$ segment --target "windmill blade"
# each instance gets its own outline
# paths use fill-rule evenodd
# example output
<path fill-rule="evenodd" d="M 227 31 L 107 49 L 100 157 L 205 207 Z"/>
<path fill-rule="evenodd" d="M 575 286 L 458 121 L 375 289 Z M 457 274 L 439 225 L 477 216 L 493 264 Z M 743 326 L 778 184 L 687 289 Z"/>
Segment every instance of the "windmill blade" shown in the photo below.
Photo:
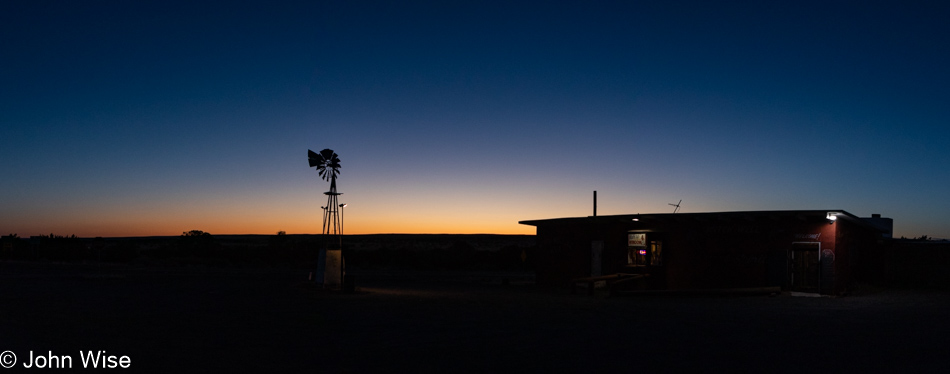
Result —
<path fill-rule="evenodd" d="M 338 156 L 333 150 L 329 149 L 325 149 L 321 151 L 319 156 L 323 159 L 324 166 L 327 170 L 327 174 L 323 177 L 328 180 L 334 178 L 339 172 L 340 166 L 340 160 Z"/>
<path fill-rule="evenodd" d="M 340 160 L 337 154 L 332 149 L 324 149 L 317 153 L 308 149 L 308 159 L 310 167 L 316 167 L 319 175 L 322 179 L 333 182 L 340 171 Z"/>
<path fill-rule="evenodd" d="M 308 150 L 308 155 L 309 165 L 310 167 L 314 167 L 319 165 L 323 163 L 321 155 L 320 155 L 316 153 L 311 150 Z"/>
<path fill-rule="evenodd" d="M 320 156 L 325 160 L 325 162 L 331 163 L 335 161 L 339 163 L 339 159 L 338 156 L 333 150 L 329 149 L 325 149 L 320 152 Z"/>

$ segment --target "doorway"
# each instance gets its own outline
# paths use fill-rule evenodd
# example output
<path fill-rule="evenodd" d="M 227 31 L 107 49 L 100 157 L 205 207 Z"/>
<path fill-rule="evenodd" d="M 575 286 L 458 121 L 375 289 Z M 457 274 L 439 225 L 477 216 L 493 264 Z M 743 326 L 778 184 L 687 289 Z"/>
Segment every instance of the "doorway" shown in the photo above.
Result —
<path fill-rule="evenodd" d="M 820 242 L 798 242 L 792 243 L 792 247 L 789 253 L 789 277 L 790 291 L 808 293 L 819 293 L 820 287 L 820 263 L 819 259 L 820 249 Z"/>
<path fill-rule="evenodd" d="M 597 277 L 602 275 L 602 258 L 604 245 L 604 241 L 600 240 L 596 241 L 591 241 L 591 268 L 590 277 Z"/>

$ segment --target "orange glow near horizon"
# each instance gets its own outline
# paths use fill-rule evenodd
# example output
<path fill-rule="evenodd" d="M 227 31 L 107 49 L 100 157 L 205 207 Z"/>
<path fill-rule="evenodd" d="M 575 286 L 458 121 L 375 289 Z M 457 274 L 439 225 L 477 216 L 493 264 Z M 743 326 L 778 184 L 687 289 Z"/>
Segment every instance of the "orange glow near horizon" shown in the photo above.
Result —
<path fill-rule="evenodd" d="M 215 235 L 273 235 L 280 231 L 290 234 L 317 234 L 321 233 L 323 196 L 314 194 L 310 186 L 296 186 L 285 190 L 277 189 L 264 193 L 174 195 L 150 201 L 133 200 L 114 202 L 103 199 L 79 203 L 71 206 L 35 210 L 15 218 L 0 216 L 0 228 L 4 235 L 16 233 L 21 237 L 37 235 L 75 235 L 81 237 L 117 237 L 176 236 L 191 230 L 200 230 Z M 420 204 L 418 199 L 392 199 L 393 195 L 413 195 L 396 187 L 390 187 L 383 196 L 377 189 L 357 189 L 339 202 L 349 204 L 342 212 L 344 234 L 474 234 L 535 235 L 536 227 L 518 224 L 522 220 L 583 216 L 590 213 L 590 203 L 586 194 L 581 198 L 567 200 L 541 193 L 541 199 L 532 199 L 527 189 L 513 189 L 513 193 L 502 198 L 482 189 L 468 189 L 464 186 L 445 186 L 417 193 L 424 196 L 426 204 Z M 629 210 L 616 202 L 619 196 L 605 193 L 602 199 L 601 214 L 622 214 Z"/>
<path fill-rule="evenodd" d="M 36 235 L 47 235 L 52 234 L 66 236 L 75 235 L 79 237 L 137 237 L 160 236 L 177 236 L 185 232 L 193 230 L 199 230 L 207 232 L 213 235 L 272 235 L 284 230 L 287 234 L 320 234 L 320 225 L 274 225 L 270 227 L 215 224 L 186 226 L 174 224 L 163 224 L 138 228 L 133 226 L 108 228 L 83 225 L 67 225 L 47 227 L 28 227 L 23 230 L 14 230 L 3 235 L 16 234 L 23 238 Z M 488 225 L 478 226 L 453 227 L 449 226 L 366 226 L 362 227 L 354 225 L 352 229 L 345 227 L 344 235 L 399 234 L 484 234 L 507 235 L 534 235 L 536 229 L 532 226 L 518 225 L 514 227 L 505 227 Z"/>
<path fill-rule="evenodd" d="M 206 213 L 213 210 L 185 209 L 168 209 L 164 211 L 153 210 L 148 214 L 129 213 L 124 216 L 115 212 L 101 212 L 97 214 L 56 214 L 54 219 L 13 222 L 0 222 L 5 234 L 16 234 L 22 237 L 53 234 L 57 235 L 87 237 L 117 237 L 176 236 L 191 230 L 200 230 L 215 235 L 237 235 L 248 234 L 271 235 L 281 231 L 291 234 L 320 234 L 323 217 L 319 213 L 294 211 L 260 210 L 250 212 L 239 209 L 218 209 L 216 214 Z M 375 214 L 368 217 L 355 209 L 344 214 L 344 235 L 404 233 L 409 234 L 502 234 L 535 235 L 535 227 L 517 224 L 518 220 L 537 218 L 532 215 L 520 217 L 491 217 L 462 214 L 451 216 L 434 214 L 403 216 Z"/>

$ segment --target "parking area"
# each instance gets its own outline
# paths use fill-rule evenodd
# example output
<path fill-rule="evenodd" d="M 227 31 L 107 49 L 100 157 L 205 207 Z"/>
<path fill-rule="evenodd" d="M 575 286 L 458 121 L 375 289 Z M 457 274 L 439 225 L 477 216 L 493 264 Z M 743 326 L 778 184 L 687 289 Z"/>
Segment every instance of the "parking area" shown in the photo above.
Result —
<path fill-rule="evenodd" d="M 716 371 L 827 372 L 848 370 L 936 372 L 950 366 L 945 350 L 950 344 L 950 325 L 945 318 L 950 302 L 945 293 L 875 289 L 842 298 L 808 298 L 787 296 L 647 296 L 611 298 L 570 293 L 569 289 L 548 289 L 502 275 L 483 274 L 434 277 L 363 273 L 356 294 L 320 291 L 305 282 L 306 275 L 292 270 L 100 267 L 89 265 L 2 263 L 0 277 L 4 289 L 0 309 L 0 351 L 10 350 L 22 358 L 31 351 L 75 356 L 78 364 L 78 351 L 97 350 L 131 357 L 131 369 L 142 372 L 197 372 L 229 370 L 336 372 L 469 372 Z"/>

